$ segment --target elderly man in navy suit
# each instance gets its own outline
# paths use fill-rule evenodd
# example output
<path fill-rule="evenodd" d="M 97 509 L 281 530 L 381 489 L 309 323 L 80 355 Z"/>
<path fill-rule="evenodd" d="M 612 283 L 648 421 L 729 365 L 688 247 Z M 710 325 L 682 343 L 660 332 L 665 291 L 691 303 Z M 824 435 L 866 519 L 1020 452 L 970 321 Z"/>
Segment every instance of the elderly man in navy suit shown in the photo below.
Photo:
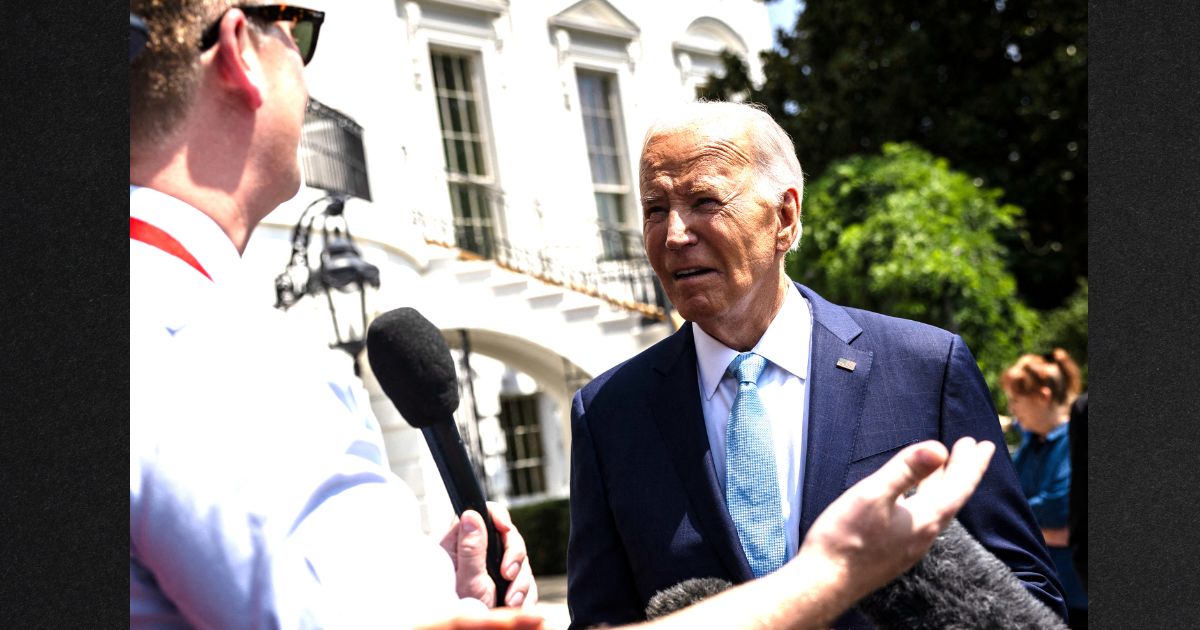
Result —
<path fill-rule="evenodd" d="M 692 578 L 715 577 L 739 584 L 771 573 L 794 556 L 815 518 L 848 487 L 872 473 L 905 446 L 930 438 L 950 445 L 965 436 L 1004 445 L 989 391 L 972 356 L 960 336 L 923 324 L 831 304 L 809 288 L 790 282 L 784 271 L 785 254 L 799 243 L 802 172 L 789 137 L 764 111 L 750 105 L 696 102 L 655 123 L 646 135 L 639 166 L 646 255 L 676 308 L 688 321 L 677 333 L 596 378 L 574 396 L 572 415 L 571 531 L 568 556 L 568 596 L 573 628 L 638 621 L 654 593 Z M 1008 458 L 993 457 L 975 494 L 956 515 L 967 530 L 1018 577 L 1031 594 L 1065 617 L 1060 585 Z M 873 627 L 853 609 L 836 621 L 836 628 Z"/>

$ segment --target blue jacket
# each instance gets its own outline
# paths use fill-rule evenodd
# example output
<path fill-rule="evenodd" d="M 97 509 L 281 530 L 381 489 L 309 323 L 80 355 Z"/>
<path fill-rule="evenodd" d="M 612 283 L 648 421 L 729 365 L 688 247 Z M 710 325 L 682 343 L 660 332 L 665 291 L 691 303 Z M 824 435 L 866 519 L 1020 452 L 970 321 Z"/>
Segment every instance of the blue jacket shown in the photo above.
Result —
<path fill-rule="evenodd" d="M 649 600 L 656 592 L 691 578 L 716 577 L 738 584 L 753 578 L 725 506 L 707 440 L 696 377 L 696 355 L 690 322 L 670 337 L 594 379 L 574 396 L 572 415 L 571 526 L 568 556 L 568 602 L 574 628 L 639 621 Z M 877 469 L 904 446 L 930 438 L 949 444 L 966 435 L 993 441 L 998 448 L 977 491 L 957 516 L 968 531 L 1016 573 L 1031 593 L 1065 618 L 1066 611 L 1056 573 L 1006 451 L 990 393 L 969 350 L 959 336 L 931 326 L 831 304 L 806 287 L 796 285 L 813 307 L 813 324 L 809 384 L 809 442 L 804 475 L 800 532 L 801 538 L 822 510 L 847 488 Z M 851 611 L 838 620 L 836 628 L 874 628 L 859 612 Z M 841 357 L 857 362 L 853 372 L 835 367 Z"/>

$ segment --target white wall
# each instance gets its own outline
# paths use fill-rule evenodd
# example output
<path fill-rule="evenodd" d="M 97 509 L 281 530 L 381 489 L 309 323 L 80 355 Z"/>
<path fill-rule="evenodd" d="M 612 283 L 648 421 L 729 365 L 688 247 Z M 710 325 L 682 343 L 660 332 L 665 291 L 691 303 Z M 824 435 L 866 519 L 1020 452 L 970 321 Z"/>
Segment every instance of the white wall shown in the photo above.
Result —
<path fill-rule="evenodd" d="M 371 310 L 381 312 L 405 305 L 426 305 L 430 319 L 443 328 L 479 329 L 496 362 L 484 360 L 477 393 L 495 398 L 506 370 L 520 369 L 545 392 L 546 436 L 557 452 L 546 462 L 555 495 L 566 494 L 568 473 L 569 397 L 555 350 L 568 348 L 592 376 L 654 341 L 641 336 L 623 347 L 578 327 L 552 327 L 510 303 L 488 305 L 455 283 L 453 274 L 434 273 L 432 264 L 445 250 L 427 245 L 413 222 L 414 212 L 450 213 L 429 52 L 431 45 L 471 51 L 480 59 L 497 181 L 509 208 L 501 223 L 513 241 L 532 247 L 558 247 L 559 257 L 594 261 L 595 251 L 580 249 L 581 226 L 595 223 L 596 212 L 575 80 L 577 66 L 610 72 L 617 76 L 632 197 L 636 196 L 637 159 L 644 130 L 658 110 L 692 99 L 706 44 L 694 35 L 718 23 L 728 26 L 745 46 L 752 77 L 762 80 L 757 52 L 773 45 L 766 7 L 760 0 L 612 0 L 610 4 L 635 27 L 634 36 L 602 37 L 567 28 L 565 40 L 550 18 L 570 9 L 604 15 L 606 7 L 566 0 L 310 1 L 310 5 L 327 11 L 316 54 L 306 73 L 311 96 L 355 119 L 363 127 L 372 201 L 349 200 L 345 214 L 366 259 L 381 268 L 382 289 L 372 295 Z M 449 507 L 419 433 L 407 427 L 367 374 L 365 378 L 394 469 L 414 487 L 425 508 L 426 526 L 438 526 Z M 288 260 L 290 231 L 305 206 L 323 193 L 303 187 L 300 193 L 269 216 L 249 244 L 244 258 L 259 272 L 260 299 L 274 303 L 273 280 Z M 312 330 L 313 343 L 326 343 L 332 330 L 322 301 L 306 298 L 288 314 Z M 692 73 L 680 67 L 682 52 L 692 59 Z M 332 350 L 331 360 L 349 361 Z"/>

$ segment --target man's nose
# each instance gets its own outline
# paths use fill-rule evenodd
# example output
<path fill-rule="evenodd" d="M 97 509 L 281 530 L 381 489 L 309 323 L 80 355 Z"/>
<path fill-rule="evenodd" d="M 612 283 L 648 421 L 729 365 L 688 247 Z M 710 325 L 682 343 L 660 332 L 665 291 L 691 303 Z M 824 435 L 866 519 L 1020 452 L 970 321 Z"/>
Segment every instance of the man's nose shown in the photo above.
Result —
<path fill-rule="evenodd" d="M 666 244 L 669 249 L 678 249 L 690 244 L 695 241 L 682 214 L 677 210 L 672 209 L 668 212 L 667 219 L 667 231 Z"/>

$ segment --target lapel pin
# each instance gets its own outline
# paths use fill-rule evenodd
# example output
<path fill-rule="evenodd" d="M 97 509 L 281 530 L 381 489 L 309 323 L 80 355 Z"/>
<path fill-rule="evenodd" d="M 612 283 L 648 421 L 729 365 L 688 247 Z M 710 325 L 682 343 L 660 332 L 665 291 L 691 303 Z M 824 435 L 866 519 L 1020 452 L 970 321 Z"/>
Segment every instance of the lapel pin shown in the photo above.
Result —
<path fill-rule="evenodd" d="M 837 367 L 844 369 L 848 371 L 853 372 L 856 366 L 856 362 L 846 358 L 839 358 L 836 364 Z"/>

